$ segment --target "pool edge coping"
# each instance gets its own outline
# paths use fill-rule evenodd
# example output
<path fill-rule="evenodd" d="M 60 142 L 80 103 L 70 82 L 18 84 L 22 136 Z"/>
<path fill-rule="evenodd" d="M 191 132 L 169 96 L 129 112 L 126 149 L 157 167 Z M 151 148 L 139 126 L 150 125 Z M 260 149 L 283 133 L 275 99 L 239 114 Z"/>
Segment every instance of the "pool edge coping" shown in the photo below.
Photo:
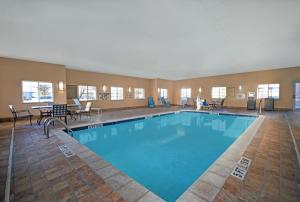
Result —
<path fill-rule="evenodd" d="M 176 201 L 178 202 L 191 201 L 191 197 L 193 199 L 198 198 L 198 200 L 213 201 L 219 192 L 222 188 L 227 178 L 228 178 L 240 159 L 259 129 L 265 118 L 265 115 L 259 115 L 255 121 L 225 150 L 207 169 L 180 197 Z M 222 166 L 223 170 L 216 171 L 216 166 Z M 203 187 L 206 187 L 204 196 Z"/>
<path fill-rule="evenodd" d="M 190 201 L 191 197 L 195 199 L 202 200 L 213 201 L 218 192 L 220 191 L 225 181 L 230 175 L 233 168 L 244 152 L 259 128 L 264 119 L 264 115 L 259 115 L 253 123 L 235 140 L 233 144 L 228 147 L 208 168 L 202 175 L 198 177 L 192 185 L 184 192 L 179 197 L 176 201 Z M 130 201 L 135 196 L 134 201 L 142 201 L 146 200 L 157 201 L 166 201 L 161 198 L 138 182 L 133 179 L 118 169 L 114 167 L 108 162 L 85 146 L 81 144 L 74 138 L 62 131 L 62 128 L 52 129 L 52 135 L 56 135 L 60 140 L 70 148 L 74 155 L 76 155 L 81 159 L 96 173 L 118 193 L 123 199 Z M 150 117 L 183 112 L 210 113 L 209 111 L 199 111 L 193 110 L 181 109 L 172 111 L 142 115 L 118 119 L 107 120 L 105 121 L 97 120 L 91 124 L 78 124 L 71 127 L 74 128 L 90 125 L 95 125 L 112 122 L 118 122 L 128 120 L 134 120 L 140 118 Z M 218 164 L 227 168 L 230 168 L 226 174 L 226 177 L 218 176 L 224 179 L 221 180 L 209 180 L 210 177 L 217 177 L 218 173 L 214 172 L 213 169 Z M 211 186 L 212 190 L 212 194 L 203 196 L 201 193 L 201 189 L 197 188 L 200 184 L 204 184 Z M 256 116 L 249 114 L 227 113 L 222 112 L 221 115 L 237 115 Z M 122 182 L 117 182 L 119 181 L 113 178 L 122 178 Z M 244 138 L 248 136 L 248 139 Z M 238 154 L 237 150 L 240 150 Z M 243 146 L 243 148 L 239 147 Z"/>

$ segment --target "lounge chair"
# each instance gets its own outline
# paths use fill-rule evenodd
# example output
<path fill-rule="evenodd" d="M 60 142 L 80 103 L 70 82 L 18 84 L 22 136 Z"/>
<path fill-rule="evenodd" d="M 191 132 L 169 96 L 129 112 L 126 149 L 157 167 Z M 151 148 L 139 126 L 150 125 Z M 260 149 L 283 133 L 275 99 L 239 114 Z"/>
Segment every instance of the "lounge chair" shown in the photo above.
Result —
<path fill-rule="evenodd" d="M 152 96 L 148 97 L 148 107 L 150 108 L 154 108 L 155 106 L 155 104 Z"/>
<path fill-rule="evenodd" d="M 81 120 L 82 113 L 83 114 L 87 114 L 90 118 L 91 116 L 91 114 L 92 102 L 87 102 L 86 105 L 85 109 L 77 110 L 76 111 L 77 115 L 81 116 L 80 117 Z"/>
<path fill-rule="evenodd" d="M 160 100 L 163 106 L 170 107 L 171 105 L 170 101 L 166 100 L 164 97 L 160 97 Z"/>
<path fill-rule="evenodd" d="M 71 119 L 77 120 L 75 119 L 78 119 L 74 116 L 77 115 L 78 117 L 78 113 L 77 112 L 83 109 L 83 108 L 79 99 L 78 98 L 74 98 L 73 101 L 76 106 L 74 107 L 70 107 L 72 108 L 68 109 L 68 114 L 70 115 Z"/>
<path fill-rule="evenodd" d="M 82 106 L 79 99 L 78 98 L 74 98 L 73 100 L 74 102 L 77 106 L 77 110 L 82 110 Z"/>
<path fill-rule="evenodd" d="M 15 125 L 17 120 L 29 118 L 30 122 L 31 126 L 32 124 L 32 116 L 33 116 L 30 112 L 29 110 L 16 110 L 14 106 L 13 105 L 9 105 L 9 108 L 13 116 L 14 127 L 15 129 Z"/>
<path fill-rule="evenodd" d="M 218 106 L 219 109 L 223 109 L 225 99 L 222 99 Z"/>

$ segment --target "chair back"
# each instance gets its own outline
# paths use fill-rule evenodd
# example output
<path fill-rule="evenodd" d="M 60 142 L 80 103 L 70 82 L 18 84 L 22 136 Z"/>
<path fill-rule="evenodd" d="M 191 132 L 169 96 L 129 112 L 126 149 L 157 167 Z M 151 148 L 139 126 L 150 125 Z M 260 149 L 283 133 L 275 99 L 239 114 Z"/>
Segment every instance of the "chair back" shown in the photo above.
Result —
<path fill-rule="evenodd" d="M 15 107 L 13 105 L 9 105 L 9 108 L 11 112 L 12 113 L 14 118 L 18 117 L 17 116 L 17 113 Z"/>
<path fill-rule="evenodd" d="M 55 104 L 51 107 L 53 107 L 52 109 L 52 113 L 53 117 L 66 116 L 67 114 L 67 105 L 65 104 Z"/>
<path fill-rule="evenodd" d="M 222 99 L 220 103 L 220 106 L 223 107 L 225 99 Z"/>
<path fill-rule="evenodd" d="M 89 112 L 90 111 L 92 106 L 92 102 L 87 102 L 86 106 L 84 111 Z"/>
<path fill-rule="evenodd" d="M 148 99 L 148 107 L 153 108 L 155 105 L 154 101 L 152 96 L 149 96 Z"/>
<path fill-rule="evenodd" d="M 82 106 L 79 99 L 78 98 L 74 98 L 73 100 L 75 104 L 76 104 L 78 109 L 81 110 L 82 108 Z"/>
<path fill-rule="evenodd" d="M 168 104 L 167 103 L 164 97 L 160 97 L 161 103 L 164 105 Z"/>
<path fill-rule="evenodd" d="M 188 98 L 184 97 L 182 97 L 181 100 L 181 105 L 184 106 L 188 104 Z"/>

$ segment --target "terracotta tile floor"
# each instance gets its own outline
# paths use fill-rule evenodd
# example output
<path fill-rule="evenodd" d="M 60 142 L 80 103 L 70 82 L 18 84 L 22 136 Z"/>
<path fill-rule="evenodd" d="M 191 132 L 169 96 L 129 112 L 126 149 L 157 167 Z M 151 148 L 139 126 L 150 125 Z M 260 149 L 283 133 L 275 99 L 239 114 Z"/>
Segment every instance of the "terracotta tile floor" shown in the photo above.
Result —
<path fill-rule="evenodd" d="M 226 181 L 222 189 L 218 194 L 215 201 L 286 201 L 300 201 L 300 171 L 291 137 L 289 131 L 287 123 L 285 119 L 284 113 L 268 113 L 264 122 L 256 135 L 244 153 L 245 156 L 253 160 L 245 179 L 241 181 L 233 177 L 229 177 Z M 296 116 L 295 113 L 288 113 L 289 117 Z M 298 132 L 298 138 L 300 135 Z"/>
<path fill-rule="evenodd" d="M 11 201 L 123 201 L 119 194 L 112 189 L 107 183 L 90 168 L 76 155 L 66 159 L 57 146 L 61 141 L 53 135 L 50 139 L 45 139 L 41 128 L 36 126 L 31 127 L 22 122 L 17 127 L 15 135 L 13 163 L 13 171 L 11 191 Z M 300 170 L 296 158 L 284 113 L 279 113 L 275 112 L 266 114 L 266 118 L 259 131 L 245 151 L 244 155 L 252 159 L 252 163 L 244 182 L 230 176 L 226 181 L 225 184 L 215 199 L 215 201 L 300 201 Z M 0 123 L 0 135 L 1 197 L 3 197 L 7 162 L 11 123 Z M 127 117 L 162 111 L 162 109 L 145 109 L 126 110 L 110 112 L 104 112 L 101 120 Z M 290 120 L 294 133 L 299 145 L 300 135 L 300 113 L 287 113 Z M 95 117 L 91 120 L 87 119 L 81 119 L 81 123 L 93 121 Z M 164 108 L 163 111 L 173 110 L 178 108 Z M 225 110 L 228 111 L 236 111 L 240 112 L 240 110 Z M 72 122 L 69 124 L 76 124 Z"/>
<path fill-rule="evenodd" d="M 2 125 L 0 125 L 0 200 L 3 201 L 4 199 L 4 194 L 7 172 L 8 162 L 9 154 L 9 150 L 11 133 L 10 129 L 7 128 Z"/>

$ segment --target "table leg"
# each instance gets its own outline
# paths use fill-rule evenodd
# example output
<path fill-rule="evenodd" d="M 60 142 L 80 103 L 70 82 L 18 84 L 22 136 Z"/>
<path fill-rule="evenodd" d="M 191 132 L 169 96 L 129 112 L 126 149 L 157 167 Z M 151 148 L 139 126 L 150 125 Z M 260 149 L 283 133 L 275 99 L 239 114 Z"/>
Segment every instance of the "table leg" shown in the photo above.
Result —
<path fill-rule="evenodd" d="M 41 110 L 40 112 L 40 116 L 37 121 L 37 124 L 40 125 L 43 118 L 43 115 Z"/>

